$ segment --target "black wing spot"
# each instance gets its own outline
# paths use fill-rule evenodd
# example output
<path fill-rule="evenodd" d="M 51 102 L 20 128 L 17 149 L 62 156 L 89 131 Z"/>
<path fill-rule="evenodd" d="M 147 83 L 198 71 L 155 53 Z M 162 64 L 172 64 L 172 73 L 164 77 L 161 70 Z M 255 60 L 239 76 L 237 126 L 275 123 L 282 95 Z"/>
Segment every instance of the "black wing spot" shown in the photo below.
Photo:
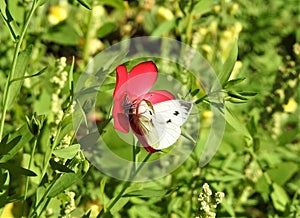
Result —
<path fill-rule="evenodd" d="M 180 112 L 176 111 L 173 113 L 175 116 L 179 115 L 179 113 Z"/>
<path fill-rule="evenodd" d="M 150 115 L 152 115 L 152 113 L 153 112 L 149 111 Z"/>
<path fill-rule="evenodd" d="M 166 121 L 166 123 L 171 123 L 172 122 L 170 118 L 169 120 Z"/>

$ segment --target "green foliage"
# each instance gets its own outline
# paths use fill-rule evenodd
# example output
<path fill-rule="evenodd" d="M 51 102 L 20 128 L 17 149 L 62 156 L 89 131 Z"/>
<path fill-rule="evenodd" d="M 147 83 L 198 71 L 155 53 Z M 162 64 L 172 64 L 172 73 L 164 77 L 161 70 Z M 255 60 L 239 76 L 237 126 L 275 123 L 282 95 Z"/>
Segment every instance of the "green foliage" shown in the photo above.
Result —
<path fill-rule="evenodd" d="M 117 217 L 197 217 L 202 206 L 198 200 L 204 183 L 208 183 L 213 192 L 222 192 L 226 195 L 216 211 L 218 217 L 300 217 L 300 168 L 299 94 L 300 44 L 298 2 L 293 0 L 255 1 L 191 0 L 159 1 L 146 0 L 132 1 L 110 0 L 89 0 L 59 1 L 36 0 L 30 1 L 0 1 L 1 22 L 0 49 L 0 121 L 0 206 L 3 217 L 94 217 L 98 216 Z M 224 114 L 227 124 L 221 146 L 209 164 L 201 168 L 198 164 L 199 154 L 210 132 L 209 94 L 204 91 L 205 84 L 199 84 L 182 69 L 165 66 L 158 59 L 157 63 L 163 72 L 186 85 L 192 100 L 200 110 L 201 122 L 200 138 L 190 158 L 171 174 L 154 181 L 139 183 L 121 182 L 103 175 L 86 160 L 75 137 L 75 130 L 72 124 L 73 88 L 91 57 L 113 44 L 133 37 L 147 35 L 167 37 L 182 41 L 200 52 L 215 70 L 222 86 L 223 99 L 210 103 L 220 109 Z M 116 74 L 110 74 L 100 91 L 94 86 L 80 94 L 87 96 L 99 91 L 97 111 L 94 118 L 97 123 L 99 132 L 108 141 L 115 152 L 126 159 L 132 159 L 131 146 L 124 146 L 118 136 L 111 129 L 111 103 Z M 135 149 L 136 158 L 142 157 L 147 153 L 142 149 Z M 131 176 L 135 175 L 143 165 L 133 166 Z M 115 59 L 121 59 L 127 54 L 115 54 Z M 184 132 L 185 138 L 192 139 L 190 135 Z M 131 67 L 137 63 L 126 63 Z"/>

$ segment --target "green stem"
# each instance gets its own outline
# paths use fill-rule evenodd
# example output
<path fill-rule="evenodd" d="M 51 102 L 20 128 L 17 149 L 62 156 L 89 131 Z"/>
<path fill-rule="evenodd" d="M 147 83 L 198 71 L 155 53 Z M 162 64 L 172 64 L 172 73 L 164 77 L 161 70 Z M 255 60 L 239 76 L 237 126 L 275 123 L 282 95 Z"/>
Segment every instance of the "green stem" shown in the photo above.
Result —
<path fill-rule="evenodd" d="M 113 207 L 119 200 L 122 196 L 126 190 L 130 185 L 131 184 L 131 180 L 135 178 L 135 177 L 138 173 L 143 167 L 149 158 L 151 157 L 152 153 L 148 153 L 147 155 L 137 169 L 133 171 L 130 175 L 128 179 L 129 180 L 124 183 L 123 182 L 123 186 L 121 190 L 111 203 L 109 205 L 106 209 L 106 211 L 110 211 Z M 103 208 L 97 216 L 97 218 L 103 217 L 101 216 L 104 215 L 104 210 Z M 136 162 L 132 163 L 135 164 L 135 163 Z M 131 168 L 134 169 L 136 168 Z"/>
<path fill-rule="evenodd" d="M 190 4 L 187 16 L 186 34 L 186 44 L 191 45 L 192 33 L 192 28 L 193 20 L 192 11 L 194 3 L 194 2 L 193 0 Z"/>
<path fill-rule="evenodd" d="M 5 84 L 3 98 L 3 108 L 0 123 L 0 142 L 2 139 L 3 134 L 5 119 L 8 107 L 8 99 L 10 88 L 11 79 L 12 79 L 15 73 L 17 63 L 18 59 L 18 54 L 19 56 L 21 46 L 26 33 L 31 19 L 37 7 L 38 0 L 34 0 L 30 9 L 29 14 L 22 28 L 22 30 L 19 38 L 17 41 L 16 47 L 15 47 L 12 65 L 11 71 L 9 72 L 8 77 Z"/>
<path fill-rule="evenodd" d="M 86 35 L 84 44 L 83 55 L 83 59 L 86 63 L 88 61 L 90 48 L 90 44 L 92 33 L 93 21 L 92 17 L 93 19 L 93 6 L 91 11 L 89 11 L 88 17 L 89 15 L 88 20 Z"/>
<path fill-rule="evenodd" d="M 31 153 L 29 162 L 28 167 L 29 171 L 31 168 L 31 166 L 34 158 L 34 154 L 35 152 L 38 139 L 39 132 L 34 138 L 34 143 L 33 148 Z M 27 198 L 28 189 L 29 183 L 29 178 L 27 175 L 25 183 L 25 188 L 23 200 L 22 213 L 22 215 L 24 215 L 25 209 L 25 202 Z"/>

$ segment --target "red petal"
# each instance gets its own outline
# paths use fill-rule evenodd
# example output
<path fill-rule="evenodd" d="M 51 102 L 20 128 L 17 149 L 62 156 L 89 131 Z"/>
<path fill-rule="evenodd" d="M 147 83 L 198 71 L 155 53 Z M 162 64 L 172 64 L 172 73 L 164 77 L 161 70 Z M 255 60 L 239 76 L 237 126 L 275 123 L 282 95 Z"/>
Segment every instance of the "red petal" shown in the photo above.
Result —
<path fill-rule="evenodd" d="M 156 91 L 149 92 L 142 97 L 142 98 L 147 100 L 151 102 L 152 104 L 156 104 L 161 102 L 175 99 L 174 95 L 167 91 L 163 90 L 154 90 Z"/>
<path fill-rule="evenodd" d="M 149 61 L 148 62 L 144 62 L 139 64 L 132 68 L 132 69 L 128 75 L 126 68 L 126 67 L 122 65 L 117 67 L 116 71 L 117 73 L 116 87 L 113 95 L 115 99 L 117 96 L 126 92 L 129 97 L 136 98 L 148 92 L 152 87 L 156 81 L 158 76 L 158 74 L 156 66 L 153 62 Z"/>
<path fill-rule="evenodd" d="M 116 94 L 121 86 L 127 81 L 127 77 L 128 75 L 126 67 L 123 65 L 121 65 L 116 68 L 116 85 L 113 96 L 115 97 Z"/>
<path fill-rule="evenodd" d="M 133 101 L 139 97 L 145 95 L 152 87 L 157 79 L 158 74 L 157 69 L 154 63 L 150 61 L 144 62 L 139 64 L 132 68 L 132 69 L 128 75 L 126 67 L 122 65 L 117 67 L 116 70 L 117 79 L 116 80 L 116 85 L 113 96 L 114 98 L 113 113 L 114 121 L 114 125 L 115 129 L 125 133 L 129 132 L 129 124 L 127 116 L 124 112 L 124 108 L 121 107 L 124 105 L 125 93 L 129 99 L 129 101 Z"/>

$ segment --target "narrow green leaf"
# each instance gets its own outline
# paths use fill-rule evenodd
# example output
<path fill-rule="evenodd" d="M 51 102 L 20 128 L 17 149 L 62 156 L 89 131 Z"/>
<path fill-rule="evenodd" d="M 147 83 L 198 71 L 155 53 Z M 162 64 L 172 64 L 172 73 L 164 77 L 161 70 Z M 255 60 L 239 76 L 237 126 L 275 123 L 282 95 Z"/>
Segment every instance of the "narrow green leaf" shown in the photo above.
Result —
<path fill-rule="evenodd" d="M 249 100 L 245 97 L 244 97 L 238 93 L 234 91 L 228 91 L 227 94 L 231 97 L 242 100 Z"/>
<path fill-rule="evenodd" d="M 135 190 L 127 193 L 122 196 L 123 197 L 132 197 L 132 196 L 148 198 L 155 197 L 161 197 L 166 195 L 167 193 L 167 191 L 165 190 L 145 189 L 147 190 Z"/>
<path fill-rule="evenodd" d="M 121 210 L 128 202 L 130 198 L 128 197 L 123 197 L 121 198 L 120 198 L 116 204 L 112 207 L 110 211 L 112 215 L 113 215 Z"/>
<path fill-rule="evenodd" d="M 174 18 L 173 20 L 169 20 L 165 21 L 158 26 L 152 33 L 153 36 L 161 36 L 165 33 L 167 33 L 171 31 L 176 25 L 176 22 Z"/>
<path fill-rule="evenodd" d="M 6 1 L 0 1 L 0 12 L 1 16 L 3 19 L 5 24 L 6 24 L 9 31 L 13 39 L 16 40 L 18 37 L 20 33 L 20 29 L 15 20 L 13 20 L 13 18 L 7 6 L 7 5 Z"/>
<path fill-rule="evenodd" d="M 192 13 L 194 15 L 204 14 L 210 11 L 211 11 L 212 6 L 216 3 L 215 2 L 210 0 L 201 0 L 197 2 L 193 8 Z"/>
<path fill-rule="evenodd" d="M 239 78 L 231 80 L 230 80 L 225 83 L 224 88 L 229 88 L 244 81 L 246 79 L 244 78 Z"/>
<path fill-rule="evenodd" d="M 70 159 L 74 157 L 80 150 L 80 146 L 79 144 L 75 144 L 61 149 L 54 150 L 53 153 L 56 156 L 61 158 Z"/>
<path fill-rule="evenodd" d="M 248 97 L 253 96 L 254 96 L 258 94 L 257 92 L 247 91 L 242 91 L 238 93 L 243 96 L 250 96 Z"/>
<path fill-rule="evenodd" d="M 32 46 L 28 46 L 26 49 L 19 54 L 18 59 L 16 66 L 14 76 L 13 74 L 11 80 L 18 78 L 24 77 L 31 55 L 32 50 Z M 10 84 L 10 86 L 7 101 L 8 109 L 12 107 L 14 102 L 15 98 L 19 95 L 20 89 L 23 83 L 23 80 L 19 81 L 17 81 Z"/>
<path fill-rule="evenodd" d="M 24 124 L 21 128 L 16 131 L 11 137 L 15 137 L 21 135 L 27 137 L 22 137 L 20 141 L 14 146 L 13 146 L 9 152 L 5 154 L 0 158 L 0 162 L 6 162 L 15 156 L 23 146 L 31 140 L 33 136 L 28 128 L 27 124 Z"/>
<path fill-rule="evenodd" d="M 68 78 L 69 84 L 69 90 L 71 95 L 73 96 L 73 86 L 74 82 L 73 78 L 74 68 L 75 62 L 75 58 L 76 57 L 72 56 L 72 61 L 71 66 L 69 72 L 69 80 Z"/>
<path fill-rule="evenodd" d="M 18 136 L 17 136 L 14 138 L 8 143 L 7 144 L 1 145 L 0 150 L 0 158 L 3 155 L 7 154 L 14 146 L 16 146 L 21 139 L 23 137 L 20 135 Z"/>
<path fill-rule="evenodd" d="M 80 4 L 84 7 L 90 10 L 91 10 L 91 6 L 84 0 L 77 0 L 79 4 Z"/>
<path fill-rule="evenodd" d="M 99 2 L 105 5 L 107 5 L 111 6 L 115 8 L 124 10 L 125 8 L 124 2 L 121 0 L 100 0 Z"/>
<path fill-rule="evenodd" d="M 50 160 L 50 164 L 53 170 L 57 170 L 61 172 L 72 173 L 74 173 L 74 171 L 70 169 L 65 165 L 61 164 L 57 162 L 52 159 Z"/>
<path fill-rule="evenodd" d="M 50 197 L 51 198 L 56 196 L 68 188 L 72 185 L 77 182 L 78 176 L 74 173 L 66 173 L 64 174 L 58 178 L 54 185 L 51 188 L 49 192 L 48 197 Z"/>
<path fill-rule="evenodd" d="M 20 77 L 21 78 L 16 78 L 11 80 L 10 83 L 12 83 L 16 81 L 23 80 L 29 78 L 35 77 L 41 75 L 42 74 L 46 71 L 47 67 L 44 67 L 43 69 L 38 72 L 38 73 L 26 76 Z"/>
<path fill-rule="evenodd" d="M 197 95 L 199 93 L 200 89 L 194 89 L 196 90 L 191 91 L 190 95 L 193 96 Z"/>
<path fill-rule="evenodd" d="M 104 24 L 103 24 L 99 29 L 97 32 L 97 36 L 100 38 L 104 38 L 105 37 L 116 30 L 117 28 L 116 24 L 112 22 L 108 22 Z"/>
<path fill-rule="evenodd" d="M 6 134 L 0 142 L 0 145 L 1 147 L 6 145 L 9 135 L 8 133 L 7 136 Z M 1 148 L 0 147 L 0 149 L 1 149 Z"/>
<path fill-rule="evenodd" d="M 219 80 L 223 87 L 227 82 L 231 74 L 234 67 L 235 63 L 237 59 L 238 51 L 238 46 L 237 39 L 234 43 L 228 58 L 227 59 L 224 64 L 221 72 L 218 76 Z"/>
<path fill-rule="evenodd" d="M 104 178 L 101 179 L 100 186 L 100 200 L 101 200 L 103 204 L 103 208 L 106 208 L 108 200 L 107 195 L 106 197 L 105 192 L 106 180 L 107 180 L 105 176 Z"/>
<path fill-rule="evenodd" d="M 226 107 L 225 118 L 228 124 L 234 128 L 237 131 L 243 134 L 247 138 L 252 140 L 252 137 L 249 132 L 245 125 L 240 121 L 238 119 L 235 114 L 234 114 L 227 108 Z"/>
<path fill-rule="evenodd" d="M 0 163 L 0 169 L 3 168 L 1 169 L 6 169 L 12 174 L 19 175 L 32 176 L 36 176 L 36 174 L 34 172 L 27 169 L 25 169 L 19 166 L 15 165 L 12 163 Z"/>

